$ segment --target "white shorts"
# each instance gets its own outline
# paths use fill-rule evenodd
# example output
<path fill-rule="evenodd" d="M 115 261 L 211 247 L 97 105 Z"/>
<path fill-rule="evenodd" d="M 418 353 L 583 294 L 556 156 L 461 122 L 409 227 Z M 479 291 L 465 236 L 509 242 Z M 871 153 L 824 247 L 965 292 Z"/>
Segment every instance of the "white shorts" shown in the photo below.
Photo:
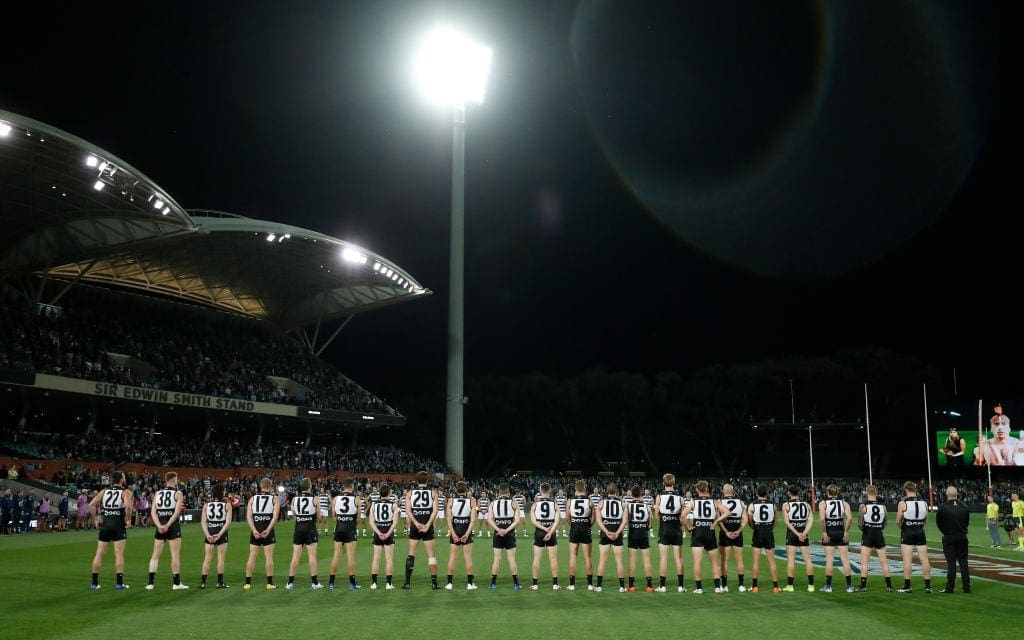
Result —
<path fill-rule="evenodd" d="M 559 513 L 560 519 L 565 520 L 566 518 L 566 512 L 564 511 L 560 511 Z"/>
<path fill-rule="evenodd" d="M 482 513 L 478 513 L 478 520 L 481 521 L 485 521 L 487 518 L 486 514 Z"/>
<path fill-rule="evenodd" d="M 525 511 L 522 509 L 521 508 L 518 512 L 518 516 L 521 518 L 525 518 Z"/>
<path fill-rule="evenodd" d="M 328 510 L 326 509 L 320 509 L 320 517 L 328 517 Z"/>
<path fill-rule="evenodd" d="M 437 518 L 440 519 L 445 519 L 445 512 L 444 510 L 440 510 L 439 509 Z"/>

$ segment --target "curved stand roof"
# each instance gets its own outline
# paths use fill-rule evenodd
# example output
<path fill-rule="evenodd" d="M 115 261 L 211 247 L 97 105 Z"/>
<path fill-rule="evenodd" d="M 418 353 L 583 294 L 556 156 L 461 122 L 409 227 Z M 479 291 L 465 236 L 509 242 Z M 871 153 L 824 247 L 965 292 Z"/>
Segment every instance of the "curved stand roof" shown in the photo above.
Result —
<path fill-rule="evenodd" d="M 385 258 L 346 241 L 298 227 L 210 210 L 186 210 L 152 180 L 118 157 L 68 133 L 26 117 L 0 110 L 0 226 L 0 277 L 34 274 L 68 280 L 82 280 L 154 292 L 269 321 L 285 328 L 300 327 L 431 294 L 407 272 Z"/>

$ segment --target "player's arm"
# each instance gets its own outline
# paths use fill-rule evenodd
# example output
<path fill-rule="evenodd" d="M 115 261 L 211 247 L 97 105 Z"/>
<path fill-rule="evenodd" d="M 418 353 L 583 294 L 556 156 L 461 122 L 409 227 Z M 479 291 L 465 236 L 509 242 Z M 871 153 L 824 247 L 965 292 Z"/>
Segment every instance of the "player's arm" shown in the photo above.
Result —
<path fill-rule="evenodd" d="M 367 517 L 370 527 L 376 537 L 380 538 L 384 538 L 383 532 L 379 529 L 377 521 L 374 513 L 368 513 Z"/>
<path fill-rule="evenodd" d="M 716 499 L 714 502 L 717 516 L 711 526 L 713 528 L 724 522 L 729 516 L 731 512 L 721 501 Z"/>
<path fill-rule="evenodd" d="M 844 534 L 843 539 L 848 541 L 849 535 L 849 531 L 852 524 L 852 517 L 851 510 L 850 506 L 848 502 L 844 500 L 843 502 L 845 515 L 844 520 Z"/>
<path fill-rule="evenodd" d="M 131 490 L 125 489 L 123 492 L 123 501 L 125 505 L 125 527 L 130 528 L 132 524 L 133 504 L 133 495 Z"/>
<path fill-rule="evenodd" d="M 867 508 L 866 504 L 861 504 L 859 508 L 858 524 L 858 528 L 864 531 L 865 525 L 865 518 L 866 508 Z"/>
<path fill-rule="evenodd" d="M 509 531 L 514 531 L 519 525 L 522 521 L 522 519 L 519 515 L 520 511 L 517 504 L 513 509 L 514 517 L 513 521 L 508 530 Z"/>
<path fill-rule="evenodd" d="M 493 513 L 493 502 L 488 504 L 486 512 L 486 522 L 492 529 L 496 533 L 498 532 L 498 528 L 494 520 Z"/>
<path fill-rule="evenodd" d="M 439 493 L 435 490 L 432 489 L 432 508 L 430 517 L 426 525 L 427 528 L 433 526 L 435 521 L 437 517 L 439 506 L 438 501 L 438 497 Z"/>
<path fill-rule="evenodd" d="M 208 526 L 207 511 L 207 505 L 204 504 L 201 509 L 201 518 L 200 522 L 202 531 L 203 532 L 204 542 L 208 542 L 212 536 L 209 532 Z"/>
<path fill-rule="evenodd" d="M 750 521 L 747 505 L 744 505 L 741 511 L 741 525 L 738 531 L 742 531 L 746 527 Z M 741 500 L 741 505 L 743 504 Z"/>
<path fill-rule="evenodd" d="M 213 535 L 214 540 L 218 540 L 226 534 L 233 520 L 233 509 L 230 503 L 225 503 L 225 520 L 224 524 L 218 533 L 214 537 Z M 204 514 L 205 516 L 205 509 L 203 509 Z"/>
<path fill-rule="evenodd" d="M 150 518 L 152 523 L 159 529 L 161 523 L 157 515 L 157 492 L 154 492 L 151 497 L 150 504 Z"/>
<path fill-rule="evenodd" d="M 247 502 L 246 515 L 246 521 L 251 531 L 251 533 L 256 534 L 256 530 L 253 519 L 253 504 L 256 497 L 255 495 L 252 495 Z"/>
<path fill-rule="evenodd" d="M 551 528 L 550 527 L 550 532 L 556 532 L 561 522 L 561 517 L 556 503 L 552 502 L 553 516 L 553 524 Z"/>
<path fill-rule="evenodd" d="M 680 511 L 678 518 L 681 524 L 685 526 L 687 521 L 687 518 L 692 511 L 693 502 L 685 504 Z M 655 506 L 655 511 L 657 514 L 657 509 Z"/>
<path fill-rule="evenodd" d="M 532 504 L 529 512 L 530 514 L 530 523 L 535 527 L 546 532 L 548 528 L 542 527 L 536 517 L 536 513 L 533 505 Z"/>
<path fill-rule="evenodd" d="M 904 525 L 906 505 L 905 499 L 899 502 L 897 510 L 897 520 L 896 518 L 897 527 L 902 528 Z"/>
<path fill-rule="evenodd" d="M 103 491 L 99 491 L 89 502 L 87 506 L 88 512 L 95 517 L 97 513 L 98 508 L 102 500 L 104 493 Z M 16 502 L 12 501 L 12 505 L 16 506 Z"/>
<path fill-rule="evenodd" d="M 272 497 L 273 503 L 273 511 L 272 518 L 268 526 L 263 533 L 263 537 L 268 537 L 276 524 L 279 520 L 281 513 L 281 506 L 280 501 Z"/>

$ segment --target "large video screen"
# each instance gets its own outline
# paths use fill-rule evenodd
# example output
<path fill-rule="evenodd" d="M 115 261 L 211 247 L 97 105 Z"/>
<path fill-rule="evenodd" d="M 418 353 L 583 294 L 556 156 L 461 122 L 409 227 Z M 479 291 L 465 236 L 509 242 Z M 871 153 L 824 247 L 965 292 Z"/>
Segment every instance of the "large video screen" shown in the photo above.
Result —
<path fill-rule="evenodd" d="M 936 446 L 939 466 L 963 466 L 1024 467 L 1024 416 L 1020 425 L 1015 425 L 1010 415 L 1012 405 L 1002 403 L 995 405 L 983 405 L 982 429 L 979 435 L 977 416 L 955 414 L 936 426 Z"/>

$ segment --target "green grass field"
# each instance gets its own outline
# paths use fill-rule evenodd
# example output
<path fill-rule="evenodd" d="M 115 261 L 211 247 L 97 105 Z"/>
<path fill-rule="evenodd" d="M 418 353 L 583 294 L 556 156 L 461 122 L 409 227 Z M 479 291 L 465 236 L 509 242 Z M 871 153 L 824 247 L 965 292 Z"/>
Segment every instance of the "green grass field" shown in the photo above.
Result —
<path fill-rule="evenodd" d="M 278 530 L 275 576 L 279 589 L 267 592 L 263 587 L 262 561 L 257 562 L 253 591 L 242 591 L 248 537 L 244 524 L 233 526 L 227 571 L 228 590 L 197 589 L 203 549 L 197 524 L 184 525 L 182 576 L 190 591 L 170 590 L 169 550 L 163 553 L 155 591 L 144 591 L 153 530 L 129 530 L 125 579 L 131 590 L 115 591 L 112 549 L 104 562 L 101 591 L 89 591 L 90 564 L 96 545 L 96 532 L 11 536 L 0 539 L 0 599 L 5 611 L 0 637 L 13 638 L 17 629 L 32 638 L 189 637 L 315 638 L 351 635 L 462 638 L 561 638 L 587 635 L 620 638 L 685 636 L 707 638 L 833 637 L 843 634 L 891 639 L 933 636 L 952 622 L 977 637 L 1011 638 L 1012 621 L 1024 595 L 1020 585 L 975 579 L 973 595 L 923 594 L 921 578 L 914 576 L 914 594 L 886 593 L 881 578 L 872 574 L 867 593 L 845 594 L 841 573 L 836 571 L 836 593 L 820 593 L 825 569 L 816 568 L 818 592 L 806 593 L 803 567 L 797 566 L 797 593 L 772 594 L 766 565 L 762 562 L 762 583 L 770 588 L 757 594 L 736 592 L 735 571 L 730 567 L 730 593 L 677 594 L 671 561 L 669 567 L 669 593 L 618 593 L 614 564 L 609 557 L 604 593 L 552 591 L 545 559 L 541 572 L 541 591 L 529 591 L 533 545 L 520 538 L 517 554 L 524 590 L 515 592 L 503 562 L 497 591 L 487 591 L 492 553 L 488 537 L 474 545 L 478 591 L 465 591 L 464 570 L 458 564 L 455 591 L 431 591 L 424 552 L 417 559 L 412 591 L 368 590 L 371 547 L 367 538 L 359 538 L 358 578 L 365 588 L 355 592 L 346 589 L 347 576 L 339 575 L 337 590 L 310 591 L 307 566 L 300 565 L 294 591 L 284 590 L 291 551 L 291 523 L 281 523 Z M 991 559 L 1024 560 L 1024 553 L 972 546 L 972 552 Z M 319 552 L 321 580 L 326 583 L 333 543 L 323 536 Z M 407 540 L 400 538 L 395 549 L 396 583 L 401 585 Z M 971 542 L 988 544 L 981 516 L 975 513 Z M 567 543 L 559 539 L 560 579 L 567 585 Z M 449 547 L 444 541 L 438 543 L 439 571 L 443 585 Z M 694 576 L 688 547 L 683 548 L 687 586 L 692 589 Z M 932 576 L 936 592 L 944 585 L 944 570 Z M 747 581 L 750 585 L 750 549 L 746 549 Z M 712 583 L 705 559 L 705 589 Z M 780 578 L 785 583 L 785 563 L 779 562 Z M 939 540 L 938 532 L 930 525 L 929 538 Z M 888 542 L 895 540 L 895 528 L 890 526 Z M 651 555 L 657 575 L 657 549 Z M 585 584 L 581 563 L 579 584 Z M 903 578 L 893 576 L 897 588 Z"/>

